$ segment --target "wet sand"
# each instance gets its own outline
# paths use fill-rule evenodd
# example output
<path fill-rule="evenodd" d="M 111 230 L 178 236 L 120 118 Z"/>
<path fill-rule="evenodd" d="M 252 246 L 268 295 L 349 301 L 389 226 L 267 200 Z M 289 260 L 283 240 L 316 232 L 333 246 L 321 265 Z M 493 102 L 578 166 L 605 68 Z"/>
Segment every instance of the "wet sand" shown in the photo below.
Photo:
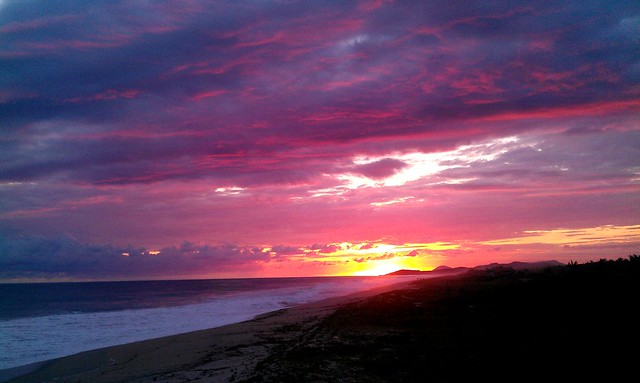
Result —
<path fill-rule="evenodd" d="M 273 312 L 249 321 L 213 329 L 92 351 L 51 361 L 35 372 L 18 378 L 15 382 L 61 381 L 66 382 L 369 382 L 551 381 L 593 379 L 608 381 L 635 380 L 640 333 L 637 301 L 640 290 L 640 262 L 636 261 L 604 262 L 531 271 L 499 268 L 425 280 Z"/>

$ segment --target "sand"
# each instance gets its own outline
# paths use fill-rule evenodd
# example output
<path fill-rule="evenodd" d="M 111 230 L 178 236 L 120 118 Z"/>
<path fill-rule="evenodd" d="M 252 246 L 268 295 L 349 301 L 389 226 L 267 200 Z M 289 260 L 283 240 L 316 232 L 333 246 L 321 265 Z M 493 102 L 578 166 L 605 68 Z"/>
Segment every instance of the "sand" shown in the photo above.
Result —
<path fill-rule="evenodd" d="M 23 382 L 220 382 L 242 381 L 250 378 L 258 362 L 266 359 L 277 345 L 288 343 L 309 333 L 323 320 L 342 306 L 387 291 L 409 287 L 409 282 L 385 286 L 345 296 L 297 306 L 261 315 L 251 320 L 216 328 L 84 352 L 70 356 L 3 371 L 0 375 L 0 381 Z"/>
<path fill-rule="evenodd" d="M 249 321 L 213 329 L 87 352 L 55 360 L 42 365 L 38 370 L 14 380 L 18 382 L 393 382 L 537 381 L 635 381 L 640 329 L 637 301 L 640 290 L 640 259 L 629 261 L 610 261 L 537 270 L 515 270 L 503 268 L 471 271 L 460 275 L 435 278 L 295 307 L 270 313 Z"/>

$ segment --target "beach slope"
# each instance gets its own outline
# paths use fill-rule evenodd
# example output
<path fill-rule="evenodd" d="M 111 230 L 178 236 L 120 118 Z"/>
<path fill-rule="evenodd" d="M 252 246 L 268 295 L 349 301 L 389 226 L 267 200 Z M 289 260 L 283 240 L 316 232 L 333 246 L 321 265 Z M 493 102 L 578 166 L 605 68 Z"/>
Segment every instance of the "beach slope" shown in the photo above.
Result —
<path fill-rule="evenodd" d="M 241 381 L 252 377 L 256 364 L 284 345 L 296 342 L 306 334 L 313 332 L 324 319 L 344 305 L 392 290 L 407 288 L 411 282 L 391 284 L 341 297 L 337 297 L 267 313 L 251 320 L 210 329 L 94 350 L 31 365 L 0 371 L 0 381 L 19 382 L 189 382 L 196 381 L 213 382 Z"/>
<path fill-rule="evenodd" d="M 294 382 L 454 382 L 468 380 L 517 381 L 598 378 L 614 381 L 634 374 L 640 330 L 636 305 L 640 284 L 640 260 L 631 257 L 626 260 L 593 262 L 581 265 L 559 266 L 533 270 L 498 267 L 469 271 L 463 274 L 422 280 L 413 283 L 277 311 L 249 321 L 213 329 L 88 352 L 52 361 L 36 371 L 18 378 L 14 382 L 54 381 L 75 382 Z"/>

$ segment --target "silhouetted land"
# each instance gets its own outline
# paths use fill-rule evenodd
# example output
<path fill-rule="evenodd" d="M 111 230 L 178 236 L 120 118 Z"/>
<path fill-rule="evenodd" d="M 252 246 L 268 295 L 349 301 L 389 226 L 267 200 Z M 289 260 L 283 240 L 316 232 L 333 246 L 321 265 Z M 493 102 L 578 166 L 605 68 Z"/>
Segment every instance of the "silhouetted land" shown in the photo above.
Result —
<path fill-rule="evenodd" d="M 450 275 L 319 302 L 270 313 L 248 321 L 223 327 L 96 350 L 50 361 L 25 371 L 14 382 L 62 381 L 67 382 L 253 382 L 529 382 L 636 381 L 640 330 L 638 299 L 640 288 L 640 256 L 633 255 L 625 259 L 543 267 L 538 264 L 527 270 L 522 264 L 482 266 L 456 275 Z"/>
<path fill-rule="evenodd" d="M 283 345 L 258 365 L 250 382 L 430 382 L 487 381 L 575 381 L 583 379 L 609 381 L 635 381 L 637 377 L 638 350 L 640 337 L 638 307 L 640 287 L 640 256 L 633 255 L 626 259 L 560 266 L 531 271 L 499 267 L 482 270 L 471 270 L 463 275 L 419 281 L 415 289 L 393 291 L 343 306 L 326 318 L 312 331 L 290 343 Z"/>

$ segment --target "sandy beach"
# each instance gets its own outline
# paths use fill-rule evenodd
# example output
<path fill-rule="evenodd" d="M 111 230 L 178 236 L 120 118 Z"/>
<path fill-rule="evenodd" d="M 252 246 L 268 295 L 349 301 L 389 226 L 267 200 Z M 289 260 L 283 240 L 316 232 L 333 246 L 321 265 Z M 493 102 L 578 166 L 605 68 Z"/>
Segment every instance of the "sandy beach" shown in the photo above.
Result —
<path fill-rule="evenodd" d="M 569 379 L 601 377 L 613 382 L 632 373 L 640 332 L 635 324 L 640 318 L 635 308 L 640 278 L 638 263 L 626 260 L 557 267 L 541 270 L 515 270 L 504 268 L 471 271 L 463 274 L 422 280 L 273 312 L 248 321 L 218 328 L 86 352 L 40 364 L 38 369 L 13 380 L 17 382 L 380 382 L 457 381 L 481 378 L 496 381 L 522 381 L 555 378 Z"/>
<path fill-rule="evenodd" d="M 411 282 L 405 282 L 302 305 L 265 314 L 251 320 L 211 329 L 89 351 L 41 363 L 0 371 L 0 381 L 23 382 L 46 382 L 53 381 L 76 382 L 172 382 L 193 381 L 214 382 L 242 381 L 250 378 L 257 363 L 265 359 L 277 345 L 284 344 L 307 334 L 318 326 L 320 322 L 344 305 L 391 290 L 407 288 Z"/>

